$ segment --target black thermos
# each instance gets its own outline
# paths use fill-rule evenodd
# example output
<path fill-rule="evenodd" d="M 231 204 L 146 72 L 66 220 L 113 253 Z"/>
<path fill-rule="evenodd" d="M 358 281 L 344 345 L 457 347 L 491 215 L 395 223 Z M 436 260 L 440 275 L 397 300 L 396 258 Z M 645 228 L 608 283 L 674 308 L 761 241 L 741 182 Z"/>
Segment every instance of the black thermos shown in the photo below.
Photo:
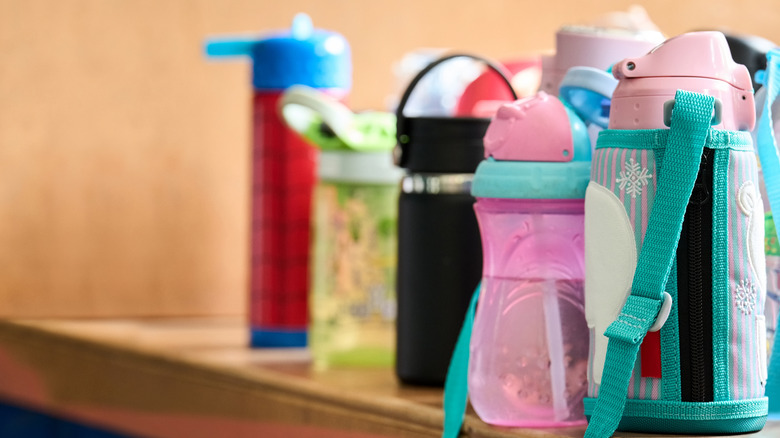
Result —
<path fill-rule="evenodd" d="M 495 71 L 511 86 L 502 67 L 479 57 L 458 54 L 444 57 L 430 64 L 414 78 L 404 93 L 397 110 L 398 164 L 407 170 L 401 184 L 398 225 L 397 297 L 398 301 L 396 374 L 403 383 L 425 385 L 443 385 L 451 356 L 471 297 L 482 276 L 482 255 L 480 235 L 473 207 L 475 200 L 470 194 L 474 171 L 483 158 L 483 137 L 490 122 L 489 118 L 451 117 L 404 117 L 403 110 L 414 88 L 427 73 L 439 64 L 452 58 L 464 56 L 482 61 Z"/>

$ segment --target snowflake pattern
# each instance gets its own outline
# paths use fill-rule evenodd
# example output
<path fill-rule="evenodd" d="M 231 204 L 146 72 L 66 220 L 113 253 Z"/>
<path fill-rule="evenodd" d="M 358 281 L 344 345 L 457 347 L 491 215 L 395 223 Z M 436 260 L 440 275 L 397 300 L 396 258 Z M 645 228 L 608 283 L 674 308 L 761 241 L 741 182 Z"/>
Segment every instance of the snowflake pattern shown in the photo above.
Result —
<path fill-rule="evenodd" d="M 743 279 L 736 288 L 735 305 L 743 314 L 748 315 L 753 313 L 756 305 L 756 289 L 750 280 Z"/>
<path fill-rule="evenodd" d="M 652 177 L 647 168 L 643 168 L 632 158 L 626 163 L 625 170 L 621 171 L 616 181 L 618 183 L 621 190 L 625 190 L 634 198 L 642 194 L 643 187 L 649 184 L 649 181 Z"/>

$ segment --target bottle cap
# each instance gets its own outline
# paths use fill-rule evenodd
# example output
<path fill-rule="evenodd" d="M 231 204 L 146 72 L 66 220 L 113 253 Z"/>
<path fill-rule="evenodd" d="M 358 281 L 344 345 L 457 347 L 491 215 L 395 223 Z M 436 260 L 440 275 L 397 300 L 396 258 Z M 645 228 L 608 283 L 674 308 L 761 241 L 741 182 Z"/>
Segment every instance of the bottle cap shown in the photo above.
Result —
<path fill-rule="evenodd" d="M 664 120 L 664 108 L 679 89 L 712 95 L 721 103 L 721 115 L 713 129 L 738 130 L 752 130 L 756 116 L 751 77 L 746 67 L 734 62 L 724 35 L 720 31 L 690 32 L 669 39 L 643 56 L 625 59 L 614 65 L 613 74 L 619 81 L 613 96 L 609 125 L 610 129 L 664 129 L 667 125 Z"/>
<path fill-rule="evenodd" d="M 723 34 L 719 32 L 709 31 L 687 33 L 669 39 L 655 48 L 646 55 L 640 57 L 630 58 L 621 61 L 614 66 L 613 73 L 617 79 L 655 78 L 662 77 L 684 77 L 716 79 L 727 83 L 740 90 L 752 90 L 752 83 L 749 73 L 745 67 L 734 62 L 727 43 Z"/>
<path fill-rule="evenodd" d="M 602 128 L 607 128 L 609 119 L 609 112 L 604 109 L 604 102 L 610 99 L 618 83 L 617 79 L 605 71 L 589 67 L 572 67 L 567 73 L 560 85 L 559 92 L 561 99 L 569 103 L 578 115 L 587 122 L 592 123 Z"/>
<path fill-rule="evenodd" d="M 513 199 L 583 199 L 590 177 L 592 150 L 586 122 L 596 124 L 606 122 L 601 108 L 604 101 L 611 99 L 616 83 L 607 72 L 586 68 L 571 68 L 562 81 L 561 96 L 557 98 L 540 91 L 534 96 L 503 105 L 497 113 L 488 129 L 484 140 L 486 160 L 479 165 L 474 180 L 472 194 L 477 197 Z"/>
<path fill-rule="evenodd" d="M 338 89 L 347 90 L 351 89 L 352 71 L 350 46 L 343 36 L 334 32 L 314 28 L 311 19 L 305 14 L 299 14 L 294 17 L 291 29 L 262 36 L 258 38 L 244 37 L 226 37 L 207 40 L 206 53 L 209 58 L 232 58 L 240 56 L 250 56 L 253 64 L 252 82 L 255 89 L 264 90 L 282 90 L 296 84 L 300 84 L 321 89 Z"/>
<path fill-rule="evenodd" d="M 395 117 L 392 113 L 374 112 L 354 113 L 337 100 L 326 94 L 302 85 L 295 85 L 286 90 L 279 101 L 279 110 L 284 121 L 307 140 L 322 150 L 319 163 L 319 177 L 324 180 L 352 183 L 377 184 L 398 184 L 402 175 L 402 170 L 393 165 L 391 152 L 395 144 Z"/>
<path fill-rule="evenodd" d="M 559 99 L 540 91 L 537 95 L 504 105 L 500 108 L 487 131 L 485 138 L 485 151 L 487 159 L 479 165 L 474 180 L 472 194 L 477 197 L 515 199 L 583 199 L 590 174 L 591 146 L 585 123 L 579 118 L 572 108 Z"/>
<path fill-rule="evenodd" d="M 322 150 L 340 150 L 356 152 L 391 151 L 395 144 L 396 117 L 391 113 L 383 112 L 368 112 L 354 113 L 343 104 L 327 94 L 303 85 L 295 85 L 286 90 L 279 101 L 279 112 L 286 124 Z"/>

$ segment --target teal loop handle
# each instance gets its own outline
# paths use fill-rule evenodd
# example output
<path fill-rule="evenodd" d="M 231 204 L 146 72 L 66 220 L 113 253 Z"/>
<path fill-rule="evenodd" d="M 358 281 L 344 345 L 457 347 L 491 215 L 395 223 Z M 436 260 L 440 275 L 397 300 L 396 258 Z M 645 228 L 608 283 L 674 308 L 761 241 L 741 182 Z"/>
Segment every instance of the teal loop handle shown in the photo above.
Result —
<path fill-rule="evenodd" d="M 470 342 L 477 304 L 481 289 L 481 282 L 477 287 L 471 299 L 451 360 L 445 382 L 443 407 L 444 413 L 443 438 L 455 438 L 459 435 L 466 409 L 468 394 L 468 374 L 470 350 Z"/>
<path fill-rule="evenodd" d="M 777 98 L 780 91 L 780 49 L 776 48 L 767 53 L 767 67 L 764 79 L 766 91 L 764 106 L 757 133 L 757 146 L 759 158 L 761 163 L 766 190 L 776 229 L 780 219 L 780 156 L 778 152 L 776 139 L 774 134 L 772 116 L 772 104 Z M 780 415 L 780 350 L 779 343 L 776 337 L 770 360 L 766 390 L 766 394 L 769 398 L 769 413 L 773 415 Z"/>

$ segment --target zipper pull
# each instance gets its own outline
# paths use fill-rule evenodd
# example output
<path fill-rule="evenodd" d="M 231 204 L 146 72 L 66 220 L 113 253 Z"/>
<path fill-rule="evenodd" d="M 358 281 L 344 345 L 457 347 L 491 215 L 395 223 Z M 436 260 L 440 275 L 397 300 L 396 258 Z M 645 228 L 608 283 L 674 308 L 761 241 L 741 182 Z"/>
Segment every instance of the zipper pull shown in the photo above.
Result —
<path fill-rule="evenodd" d="M 708 164 L 712 150 L 705 148 L 701 158 L 700 168 L 696 179 L 691 197 L 689 201 L 689 205 L 704 205 L 710 200 L 710 192 L 707 183 L 708 179 L 708 172 L 709 168 Z"/>

